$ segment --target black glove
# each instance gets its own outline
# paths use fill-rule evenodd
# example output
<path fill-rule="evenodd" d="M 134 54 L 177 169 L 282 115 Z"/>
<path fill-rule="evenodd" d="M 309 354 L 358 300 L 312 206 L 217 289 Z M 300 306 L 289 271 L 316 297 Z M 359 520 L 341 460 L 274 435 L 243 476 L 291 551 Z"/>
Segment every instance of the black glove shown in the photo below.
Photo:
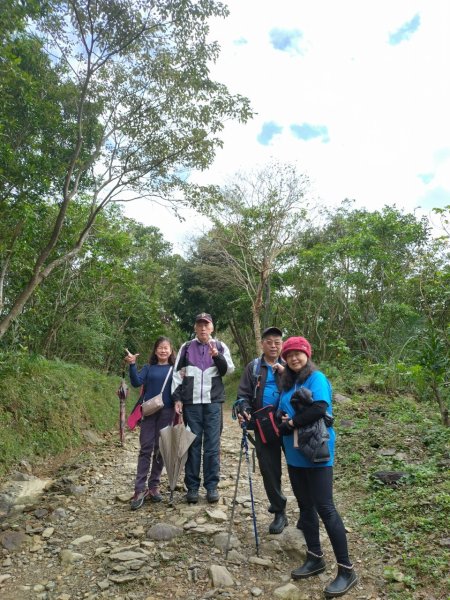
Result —
<path fill-rule="evenodd" d="M 294 428 L 290 426 L 288 421 L 283 421 L 278 427 L 280 435 L 287 436 L 292 435 Z"/>

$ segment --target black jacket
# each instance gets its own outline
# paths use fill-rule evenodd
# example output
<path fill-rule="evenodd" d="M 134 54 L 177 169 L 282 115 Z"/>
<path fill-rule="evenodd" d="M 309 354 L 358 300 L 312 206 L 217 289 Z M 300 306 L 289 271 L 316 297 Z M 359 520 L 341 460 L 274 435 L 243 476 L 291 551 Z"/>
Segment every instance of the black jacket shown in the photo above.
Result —
<path fill-rule="evenodd" d="M 237 394 L 238 400 L 242 400 L 242 408 L 247 412 L 251 413 L 263 407 L 263 395 L 269 367 L 265 364 L 263 356 L 249 362 L 243 371 L 240 381 Z M 275 380 L 278 388 L 281 392 L 281 375 L 277 370 L 275 373 Z M 259 365 L 254 361 L 260 361 Z M 255 365 L 260 367 L 255 369 Z M 280 358 L 278 362 L 282 363 Z"/>

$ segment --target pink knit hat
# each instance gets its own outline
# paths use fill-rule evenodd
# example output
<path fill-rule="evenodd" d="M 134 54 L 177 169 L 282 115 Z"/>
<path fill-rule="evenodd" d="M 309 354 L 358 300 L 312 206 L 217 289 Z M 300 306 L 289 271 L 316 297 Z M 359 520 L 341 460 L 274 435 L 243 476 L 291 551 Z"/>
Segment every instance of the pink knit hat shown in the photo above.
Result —
<path fill-rule="evenodd" d="M 283 344 L 281 353 L 281 357 L 285 360 L 288 352 L 293 351 L 302 351 L 310 358 L 312 353 L 311 344 L 303 337 L 289 337 Z"/>

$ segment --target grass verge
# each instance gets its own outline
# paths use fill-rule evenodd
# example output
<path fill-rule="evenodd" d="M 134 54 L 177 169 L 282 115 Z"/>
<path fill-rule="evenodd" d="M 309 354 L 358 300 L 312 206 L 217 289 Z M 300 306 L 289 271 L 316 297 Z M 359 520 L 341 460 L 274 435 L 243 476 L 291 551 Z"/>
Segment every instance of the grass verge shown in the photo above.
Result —
<path fill-rule="evenodd" d="M 102 432 L 118 427 L 119 403 L 116 393 L 121 378 L 104 375 L 80 366 L 56 361 L 49 361 L 39 357 L 1 355 L 0 360 L 0 454 L 0 476 L 6 474 L 20 459 L 27 459 L 34 462 L 38 459 L 50 456 L 85 443 L 82 433 L 86 428 Z M 129 394 L 128 409 L 133 405 L 134 394 Z"/>

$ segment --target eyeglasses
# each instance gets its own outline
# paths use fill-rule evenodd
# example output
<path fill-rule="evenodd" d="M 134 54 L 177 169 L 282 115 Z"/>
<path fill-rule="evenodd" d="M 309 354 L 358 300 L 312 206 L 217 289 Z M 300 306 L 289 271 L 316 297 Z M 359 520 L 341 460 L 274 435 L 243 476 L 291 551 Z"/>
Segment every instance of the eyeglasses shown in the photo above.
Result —
<path fill-rule="evenodd" d="M 280 347 L 282 346 L 282 341 L 280 340 L 275 340 L 267 339 L 267 338 L 263 340 L 263 343 L 269 346 L 273 346 Z"/>

